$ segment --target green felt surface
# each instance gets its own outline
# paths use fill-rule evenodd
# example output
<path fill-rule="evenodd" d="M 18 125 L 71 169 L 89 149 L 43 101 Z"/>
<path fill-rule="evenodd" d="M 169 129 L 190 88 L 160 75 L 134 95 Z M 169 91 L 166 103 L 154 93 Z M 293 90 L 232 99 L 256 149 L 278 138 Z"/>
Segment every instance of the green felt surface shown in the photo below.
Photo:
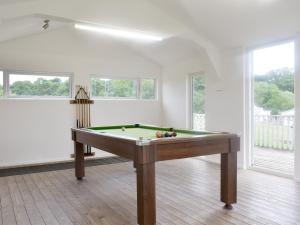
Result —
<path fill-rule="evenodd" d="M 128 137 L 136 139 L 138 139 L 141 137 L 148 139 L 152 139 L 156 138 L 156 132 L 159 131 L 166 132 L 166 128 L 155 128 L 151 127 L 151 128 L 131 127 L 125 126 L 124 125 L 125 129 L 123 132 L 122 128 L 118 127 L 114 128 L 104 127 L 103 128 L 99 127 L 95 128 L 90 128 L 94 131 L 102 133 L 107 133 L 120 136 Z M 177 132 L 177 137 L 191 137 L 197 135 L 205 134 L 206 133 L 187 131 L 183 131 L 175 130 L 176 134 Z"/>

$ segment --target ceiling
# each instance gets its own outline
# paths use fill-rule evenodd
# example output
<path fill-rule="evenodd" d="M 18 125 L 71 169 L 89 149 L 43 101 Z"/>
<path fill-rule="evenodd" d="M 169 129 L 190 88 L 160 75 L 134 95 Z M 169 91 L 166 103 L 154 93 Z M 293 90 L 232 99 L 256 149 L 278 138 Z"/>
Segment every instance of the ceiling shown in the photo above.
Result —
<path fill-rule="evenodd" d="M 288 38 L 293 36 L 300 31 L 300 1 L 298 0 L 212 0 L 166 0 L 162 1 L 158 0 L 151 0 L 162 9 L 183 21 L 194 29 L 199 33 L 205 36 L 221 48 L 248 47 L 246 46 L 256 45 L 271 41 Z"/>
<path fill-rule="evenodd" d="M 240 47 L 247 47 L 291 37 L 300 32 L 300 0 L 186 0 L 84 0 L 54 0 L 50 1 L 42 0 L 0 0 L 0 41 L 7 41 L 29 35 L 45 32 L 41 27 L 45 18 L 51 18 L 50 30 L 68 26 L 75 22 L 84 22 L 109 25 L 128 28 L 142 30 L 155 34 L 163 35 L 167 38 L 162 43 L 144 45 L 122 40 L 121 42 L 136 50 L 146 57 L 151 58 L 164 65 L 195 56 L 204 49 L 208 57 L 218 73 L 218 54 L 221 50 Z"/>

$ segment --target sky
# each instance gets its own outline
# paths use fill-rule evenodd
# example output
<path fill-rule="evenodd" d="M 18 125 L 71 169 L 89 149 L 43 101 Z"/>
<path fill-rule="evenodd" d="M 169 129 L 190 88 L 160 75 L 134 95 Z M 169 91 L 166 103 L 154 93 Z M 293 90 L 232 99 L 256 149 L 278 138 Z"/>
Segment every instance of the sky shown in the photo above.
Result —
<path fill-rule="evenodd" d="M 294 60 L 295 55 L 294 50 L 294 42 L 289 42 L 287 43 L 286 43 L 270 47 L 258 49 L 253 51 L 253 71 L 255 75 L 261 75 L 265 74 L 270 71 L 286 67 L 293 69 L 294 69 L 294 64 L 295 58 Z"/>

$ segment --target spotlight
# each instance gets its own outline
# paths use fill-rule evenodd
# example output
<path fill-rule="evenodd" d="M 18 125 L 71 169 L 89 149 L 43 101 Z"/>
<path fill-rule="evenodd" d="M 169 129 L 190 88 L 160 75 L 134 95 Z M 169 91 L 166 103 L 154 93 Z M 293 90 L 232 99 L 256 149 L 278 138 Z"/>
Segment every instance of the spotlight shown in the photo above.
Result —
<path fill-rule="evenodd" d="M 48 20 L 44 20 L 44 25 L 41 27 L 45 30 L 49 28 L 49 24 L 50 20 L 46 19 Z"/>

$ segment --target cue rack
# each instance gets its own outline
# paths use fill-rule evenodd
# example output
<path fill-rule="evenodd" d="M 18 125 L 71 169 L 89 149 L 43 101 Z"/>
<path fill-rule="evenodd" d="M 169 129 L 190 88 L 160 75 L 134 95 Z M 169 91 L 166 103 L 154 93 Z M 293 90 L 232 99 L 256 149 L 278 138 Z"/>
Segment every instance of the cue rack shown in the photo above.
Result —
<path fill-rule="evenodd" d="M 70 101 L 70 104 L 75 104 L 76 106 L 76 127 L 79 128 L 86 128 L 91 127 L 91 113 L 90 108 L 91 104 L 94 104 L 94 101 L 90 99 L 90 93 L 87 87 L 86 86 L 76 85 L 75 90 L 75 99 Z M 84 145 L 84 156 L 93 156 L 96 154 L 93 152 L 91 152 L 91 146 L 86 145 L 85 147 Z M 72 154 L 71 157 L 74 158 L 74 154 Z"/>

